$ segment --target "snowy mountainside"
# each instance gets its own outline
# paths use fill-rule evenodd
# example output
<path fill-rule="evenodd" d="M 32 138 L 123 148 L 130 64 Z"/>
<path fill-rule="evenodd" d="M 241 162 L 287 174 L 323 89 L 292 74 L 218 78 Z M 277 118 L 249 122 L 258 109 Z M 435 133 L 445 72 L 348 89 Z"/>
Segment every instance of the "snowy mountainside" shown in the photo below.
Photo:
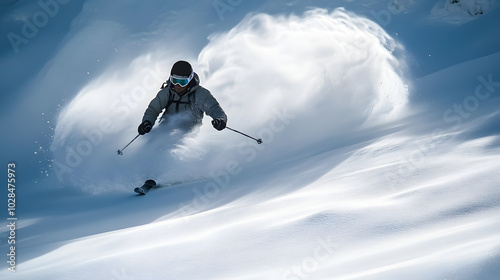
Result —
<path fill-rule="evenodd" d="M 500 9 L 494 1 L 315 1 L 313 8 L 310 1 L 182 1 L 123 2 L 118 10 L 115 2 L 89 1 L 59 4 L 60 14 L 53 17 L 27 45 L 20 45 L 19 56 L 13 56 L 10 44 L 2 42 L 0 59 L 10 66 L 13 61 L 38 64 L 25 74 L 26 85 L 18 87 L 5 83 L 17 97 L 2 115 L 4 124 L 12 124 L 13 111 L 18 121 L 2 147 L 2 155 L 19 165 L 17 238 L 16 242 L 17 272 L 0 269 L 0 279 L 436 279 L 498 279 L 500 255 L 500 191 L 498 187 L 500 160 L 500 61 L 496 28 Z M 121 157 L 115 153 L 136 135 L 137 126 L 147 105 L 169 73 L 170 66 L 178 59 L 190 60 L 205 86 L 211 90 L 228 114 L 230 126 L 264 139 L 263 145 L 229 131 L 214 131 L 207 116 L 201 129 L 185 134 L 174 123 L 167 127 L 158 126 L 131 144 Z M 29 1 L 17 1 L 2 12 L 3 30 L 15 31 L 23 25 L 18 15 L 44 10 Z M 153 177 L 161 183 L 183 182 L 155 190 L 144 197 L 134 196 L 132 188 Z M 0 253 L 11 251 L 3 239 L 10 234 L 8 226 L 0 228 Z M 31 61 L 30 51 L 38 49 L 52 54 L 48 58 Z M 472 15 L 465 11 L 474 8 L 485 12 Z M 56 28 L 52 23 L 65 23 L 67 30 Z"/>

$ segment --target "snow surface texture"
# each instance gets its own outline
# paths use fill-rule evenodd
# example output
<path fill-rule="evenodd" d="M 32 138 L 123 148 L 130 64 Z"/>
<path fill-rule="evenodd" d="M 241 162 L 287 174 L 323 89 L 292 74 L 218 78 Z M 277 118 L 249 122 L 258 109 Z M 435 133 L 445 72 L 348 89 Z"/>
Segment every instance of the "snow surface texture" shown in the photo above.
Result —
<path fill-rule="evenodd" d="M 500 59 L 497 30 L 499 10 L 493 1 L 443 1 L 428 3 L 413 1 L 389 1 L 379 4 L 372 1 L 316 1 L 311 9 L 309 1 L 206 1 L 151 1 L 150 5 L 131 2 L 116 2 L 90 1 L 62 4 L 28 42 L 17 45 L 2 42 L 0 60 L 12 70 L 3 75 L 11 106 L 2 101 L 4 127 L 17 120 L 1 151 L 7 162 L 16 161 L 18 167 L 16 253 L 16 273 L 8 271 L 8 262 L 0 272 L 0 279 L 460 279 L 498 279 L 500 256 L 500 174 Z M 115 154 L 135 136 L 144 111 L 178 58 L 191 61 L 204 86 L 211 90 L 228 114 L 229 126 L 265 140 L 263 145 L 227 130 L 214 131 L 207 116 L 201 129 L 185 132 L 182 115 L 133 142 L 120 157 Z M 23 24 L 44 8 L 26 0 L 2 6 L 2 31 L 22 33 Z M 151 191 L 146 197 L 136 197 L 131 190 L 150 177 L 162 184 L 185 182 Z M 25 75 L 23 86 L 14 86 L 20 68 Z M 11 234 L 6 226 L 0 228 L 2 240 Z M 11 249 L 2 241 L 0 253 L 7 254 Z M 453 50 L 459 51 L 463 56 L 443 55 Z M 484 13 L 464 13 L 481 7 Z M 441 38 L 440 45 L 433 45 L 434 38 Z"/>
<path fill-rule="evenodd" d="M 478 18 L 478 16 L 482 15 L 488 12 L 491 8 L 493 0 L 446 0 L 437 2 L 431 11 L 431 15 L 436 18 L 440 18 L 442 21 L 454 24 L 459 25 L 466 23 L 470 21 Z"/>

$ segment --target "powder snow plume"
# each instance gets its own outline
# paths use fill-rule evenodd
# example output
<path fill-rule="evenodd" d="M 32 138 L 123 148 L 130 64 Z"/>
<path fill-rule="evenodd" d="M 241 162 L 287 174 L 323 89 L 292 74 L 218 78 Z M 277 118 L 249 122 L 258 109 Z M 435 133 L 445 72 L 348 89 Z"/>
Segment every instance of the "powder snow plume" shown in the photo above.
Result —
<path fill-rule="evenodd" d="M 209 116 L 200 129 L 187 133 L 172 127 L 156 126 L 151 133 L 137 139 L 120 158 L 115 152 L 133 138 L 148 103 L 155 95 L 162 79 L 167 79 L 173 60 L 164 57 L 174 57 L 175 49 L 168 50 L 153 62 L 151 53 L 140 56 L 126 68 L 113 67 L 82 90 L 60 114 L 53 142 L 55 172 L 60 179 L 78 187 L 100 191 L 131 186 L 151 177 L 164 181 L 176 181 L 209 177 L 210 172 L 224 168 L 228 161 L 237 162 L 241 167 L 266 164 L 287 159 L 301 153 L 314 153 L 319 143 L 335 144 L 374 127 L 396 121 L 403 115 L 407 104 L 408 90 L 404 76 L 405 64 L 402 58 L 403 48 L 376 23 L 340 8 L 330 12 L 320 9 L 311 10 L 301 15 L 277 15 L 259 14 L 248 16 L 239 24 L 227 32 L 210 36 L 209 42 L 196 59 L 188 57 L 201 79 L 201 84 L 211 91 L 228 115 L 228 126 L 262 139 L 264 143 L 260 146 L 252 140 L 227 130 L 219 132 L 211 128 Z M 127 92 L 130 96 L 127 108 L 119 106 Z M 295 146 L 288 146 L 289 139 L 294 139 Z"/>

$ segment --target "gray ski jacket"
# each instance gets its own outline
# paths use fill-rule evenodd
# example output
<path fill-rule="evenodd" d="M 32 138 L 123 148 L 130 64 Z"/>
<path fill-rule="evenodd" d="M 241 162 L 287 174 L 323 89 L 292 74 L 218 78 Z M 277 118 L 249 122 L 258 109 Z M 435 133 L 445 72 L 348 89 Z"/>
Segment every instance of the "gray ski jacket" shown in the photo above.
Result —
<path fill-rule="evenodd" d="M 174 114 L 189 112 L 193 114 L 193 124 L 197 125 L 201 124 L 204 114 L 205 113 L 214 119 L 222 119 L 227 123 L 227 117 L 224 111 L 221 107 L 218 102 L 207 89 L 199 85 L 199 76 L 195 73 L 193 79 L 188 86 L 187 92 L 186 92 L 181 96 L 172 88 L 169 79 L 162 90 L 159 91 L 154 99 L 150 103 L 144 114 L 142 121 L 149 120 L 153 126 L 160 113 L 165 109 L 162 117 L 162 121 L 168 121 L 168 117 Z"/>

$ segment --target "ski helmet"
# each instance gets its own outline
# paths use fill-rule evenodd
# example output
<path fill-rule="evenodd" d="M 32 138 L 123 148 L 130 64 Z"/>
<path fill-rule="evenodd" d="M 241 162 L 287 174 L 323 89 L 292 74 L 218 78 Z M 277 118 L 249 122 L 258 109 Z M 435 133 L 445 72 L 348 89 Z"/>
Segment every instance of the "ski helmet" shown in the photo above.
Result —
<path fill-rule="evenodd" d="M 177 61 L 172 67 L 171 72 L 171 76 L 173 75 L 183 77 L 188 77 L 192 74 L 193 70 L 191 65 L 188 62 L 184 61 L 180 60 L 182 61 Z"/>

